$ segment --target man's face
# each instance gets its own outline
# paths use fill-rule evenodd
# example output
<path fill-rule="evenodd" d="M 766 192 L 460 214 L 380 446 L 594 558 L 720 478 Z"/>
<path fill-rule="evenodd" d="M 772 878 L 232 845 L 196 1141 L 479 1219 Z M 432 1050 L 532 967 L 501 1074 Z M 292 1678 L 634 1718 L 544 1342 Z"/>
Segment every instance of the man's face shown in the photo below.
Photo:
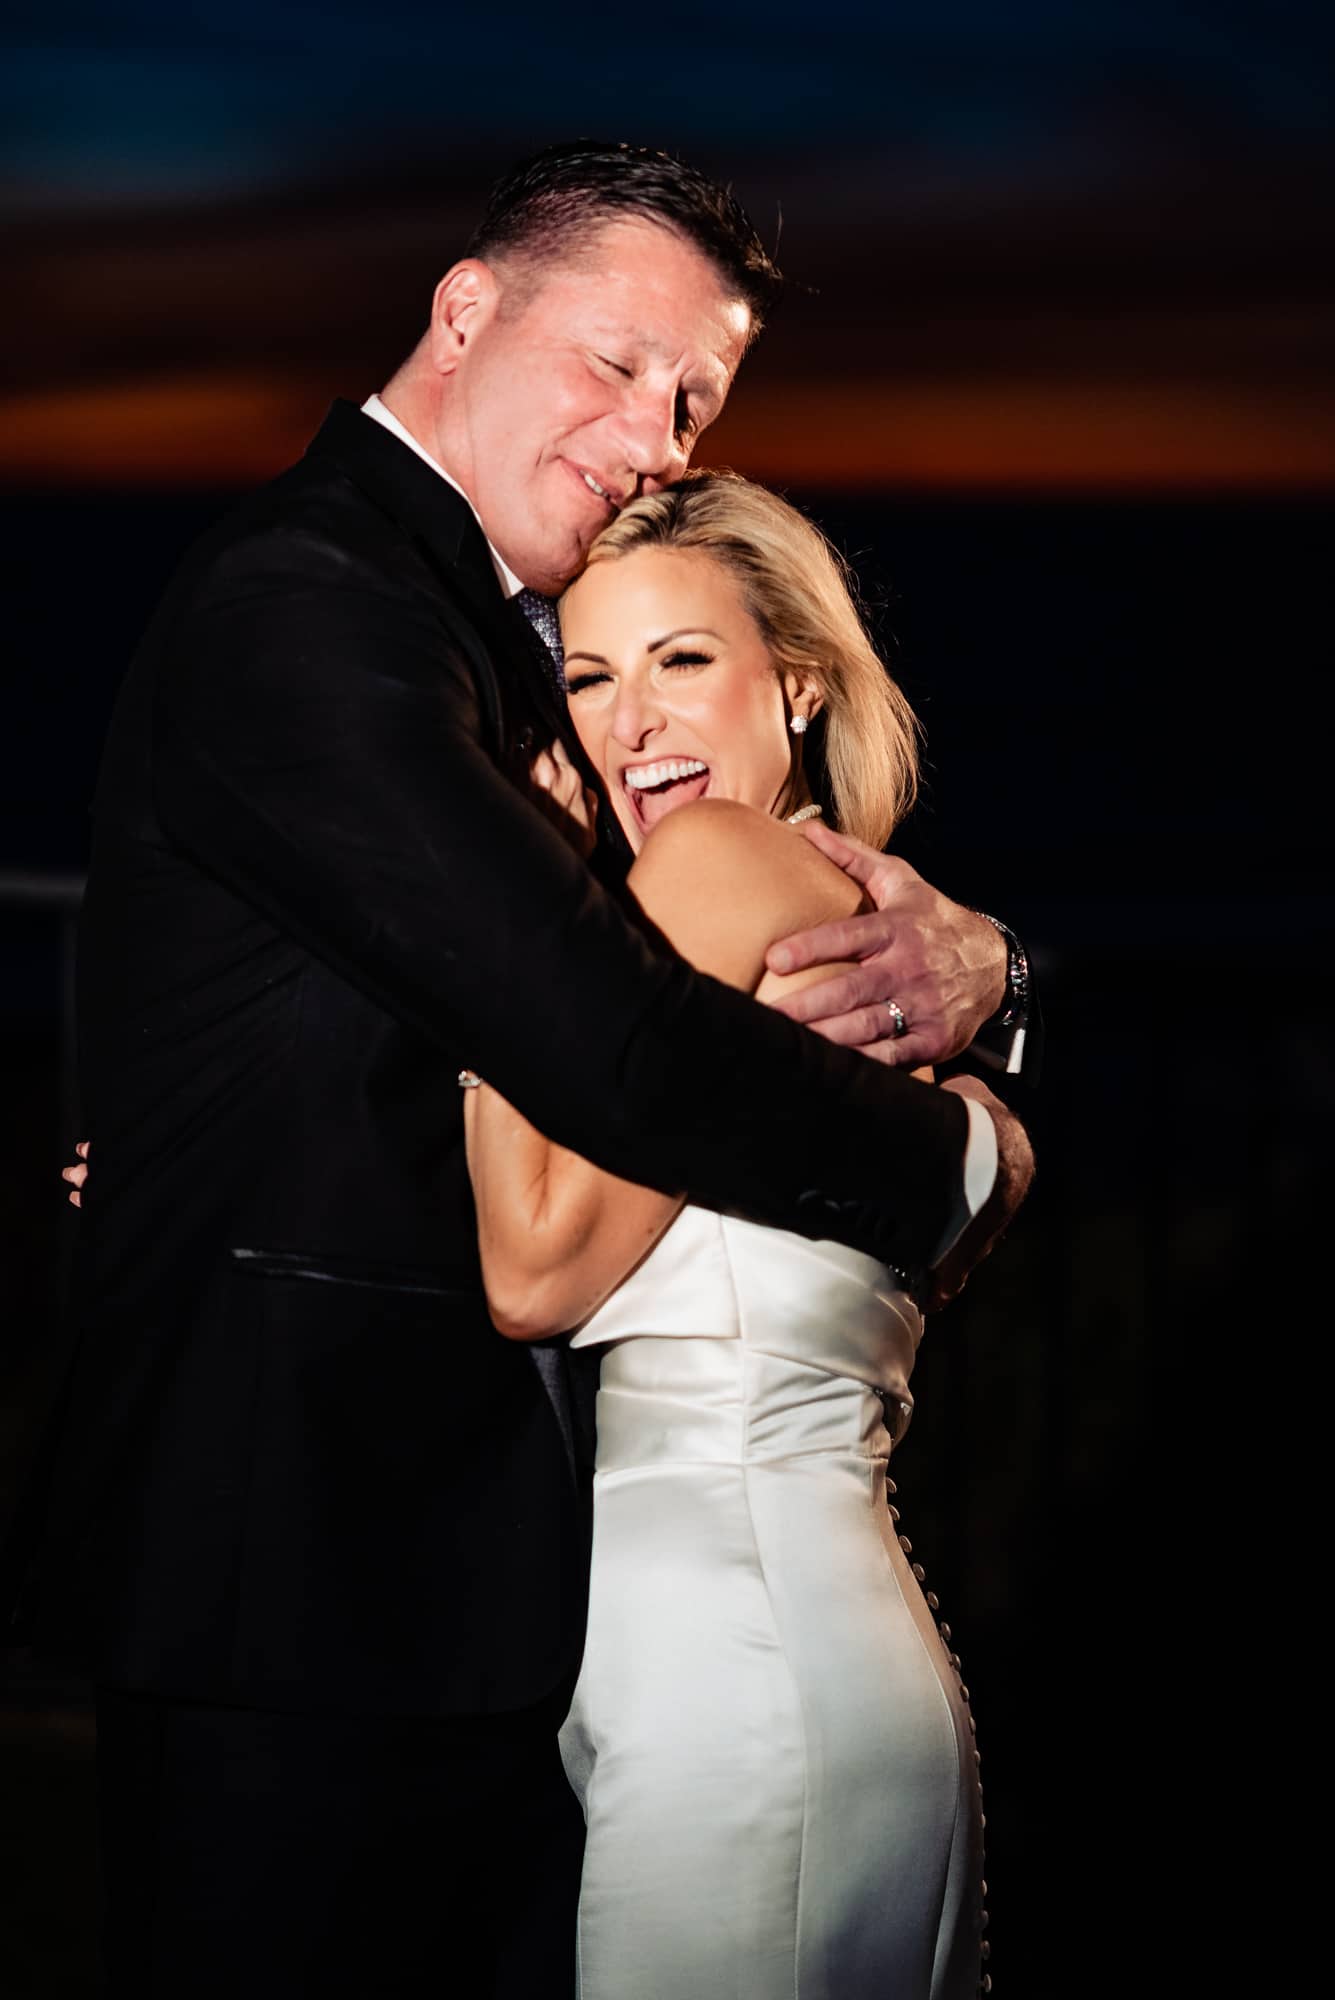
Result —
<path fill-rule="evenodd" d="M 653 223 L 634 220 L 608 224 L 570 263 L 538 273 L 528 302 L 507 311 L 503 285 L 460 319 L 448 424 L 450 467 L 472 499 L 490 541 L 526 585 L 554 596 L 578 570 L 593 539 L 629 499 L 669 483 L 684 471 L 696 440 L 722 407 L 751 330 L 749 308 L 727 294 L 713 265 L 696 249 Z"/>

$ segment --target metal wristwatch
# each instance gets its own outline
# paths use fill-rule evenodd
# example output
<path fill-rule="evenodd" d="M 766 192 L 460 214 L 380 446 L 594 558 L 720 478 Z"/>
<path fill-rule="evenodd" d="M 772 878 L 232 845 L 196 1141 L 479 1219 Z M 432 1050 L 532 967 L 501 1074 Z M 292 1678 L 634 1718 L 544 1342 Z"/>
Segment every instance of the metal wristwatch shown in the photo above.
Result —
<path fill-rule="evenodd" d="M 1028 1081 L 1036 1082 L 1041 1055 L 1042 1028 L 1037 998 L 1032 982 L 1028 956 L 1019 937 L 1005 923 L 986 912 L 975 909 L 975 913 L 993 926 L 1005 941 L 1007 953 L 1006 986 L 1001 1006 L 979 1029 L 967 1053 L 984 1068 L 1014 1076 L 1024 1073 Z M 1031 1028 L 1034 1032 L 1034 1049 L 1026 1050 Z"/>
<path fill-rule="evenodd" d="M 1007 969 L 1006 990 L 1001 1008 L 991 1018 L 991 1025 L 1002 1027 L 1023 1026 L 1027 1020 L 1029 1010 L 1030 980 L 1028 959 L 1024 947 L 1016 933 L 1004 922 L 984 911 L 979 910 L 975 913 L 984 918 L 1002 935 L 1007 947 Z"/>

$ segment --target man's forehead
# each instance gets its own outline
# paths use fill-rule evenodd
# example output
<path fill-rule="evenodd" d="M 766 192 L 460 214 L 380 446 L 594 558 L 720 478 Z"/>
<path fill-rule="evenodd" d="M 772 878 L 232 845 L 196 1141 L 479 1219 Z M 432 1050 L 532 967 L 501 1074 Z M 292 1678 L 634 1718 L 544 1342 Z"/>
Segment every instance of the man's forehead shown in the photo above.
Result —
<path fill-rule="evenodd" d="M 724 301 L 717 322 L 715 337 L 709 342 L 711 356 L 730 368 L 745 342 L 750 320 L 749 310 L 742 301 Z M 637 323 L 637 341 L 649 358 L 673 361 L 680 356 L 681 340 L 666 338 L 647 318 Z"/>
<path fill-rule="evenodd" d="M 705 252 L 676 231 L 644 218 L 617 218 L 594 230 L 552 276 L 573 278 L 582 294 L 591 325 L 622 333 L 632 326 L 646 352 L 668 359 L 679 351 L 682 333 L 693 320 L 692 332 L 709 336 L 710 345 L 744 345 L 750 331 L 751 309 Z"/>
<path fill-rule="evenodd" d="M 750 312 L 744 301 L 728 299 L 720 288 L 715 303 L 695 316 L 674 308 L 669 317 L 657 309 L 651 293 L 630 293 L 623 301 L 609 300 L 604 294 L 591 309 L 584 328 L 591 339 L 629 353 L 632 348 L 638 360 L 673 368 L 685 365 L 690 372 L 704 378 L 721 393 L 725 392 L 746 350 L 750 329 Z"/>

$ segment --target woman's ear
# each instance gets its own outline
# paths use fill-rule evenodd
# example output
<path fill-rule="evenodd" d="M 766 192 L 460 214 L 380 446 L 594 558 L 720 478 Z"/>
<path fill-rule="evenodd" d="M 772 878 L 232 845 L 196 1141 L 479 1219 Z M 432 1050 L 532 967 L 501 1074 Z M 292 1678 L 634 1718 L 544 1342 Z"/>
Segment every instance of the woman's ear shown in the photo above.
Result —
<path fill-rule="evenodd" d="M 790 717 L 801 716 L 808 725 L 823 706 L 823 695 L 819 683 L 813 674 L 806 670 L 792 669 L 783 673 L 782 682 Z"/>
<path fill-rule="evenodd" d="M 480 259 L 466 259 L 452 266 L 438 285 L 433 299 L 430 332 L 430 354 L 435 368 L 441 375 L 455 372 L 468 349 L 495 314 L 500 289 L 491 268 Z"/>

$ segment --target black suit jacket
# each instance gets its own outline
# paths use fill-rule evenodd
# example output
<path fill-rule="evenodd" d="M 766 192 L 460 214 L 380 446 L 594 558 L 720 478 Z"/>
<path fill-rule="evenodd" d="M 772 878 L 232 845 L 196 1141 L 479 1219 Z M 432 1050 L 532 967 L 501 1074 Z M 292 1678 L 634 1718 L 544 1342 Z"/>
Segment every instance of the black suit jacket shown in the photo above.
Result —
<path fill-rule="evenodd" d="M 620 1174 L 917 1267 L 942 1229 L 957 1191 L 967 1118 L 960 1101 L 830 1045 L 688 968 L 637 929 L 522 793 L 529 752 L 563 723 L 467 504 L 397 440 L 349 405 L 337 406 L 302 462 L 232 517 L 194 553 L 168 594 L 122 689 L 99 782 L 79 959 L 82 1090 L 95 1167 L 79 1232 L 81 1342 L 63 1433 L 41 1578 L 39 1637 L 81 1639 L 100 1678 L 134 1688 L 272 1706 L 438 1711 L 504 1709 L 538 1698 L 571 1669 L 581 1641 L 585 1555 L 578 1490 L 531 1354 L 491 1329 L 481 1289 L 456 1071 L 475 1067 L 554 1137 Z"/>

